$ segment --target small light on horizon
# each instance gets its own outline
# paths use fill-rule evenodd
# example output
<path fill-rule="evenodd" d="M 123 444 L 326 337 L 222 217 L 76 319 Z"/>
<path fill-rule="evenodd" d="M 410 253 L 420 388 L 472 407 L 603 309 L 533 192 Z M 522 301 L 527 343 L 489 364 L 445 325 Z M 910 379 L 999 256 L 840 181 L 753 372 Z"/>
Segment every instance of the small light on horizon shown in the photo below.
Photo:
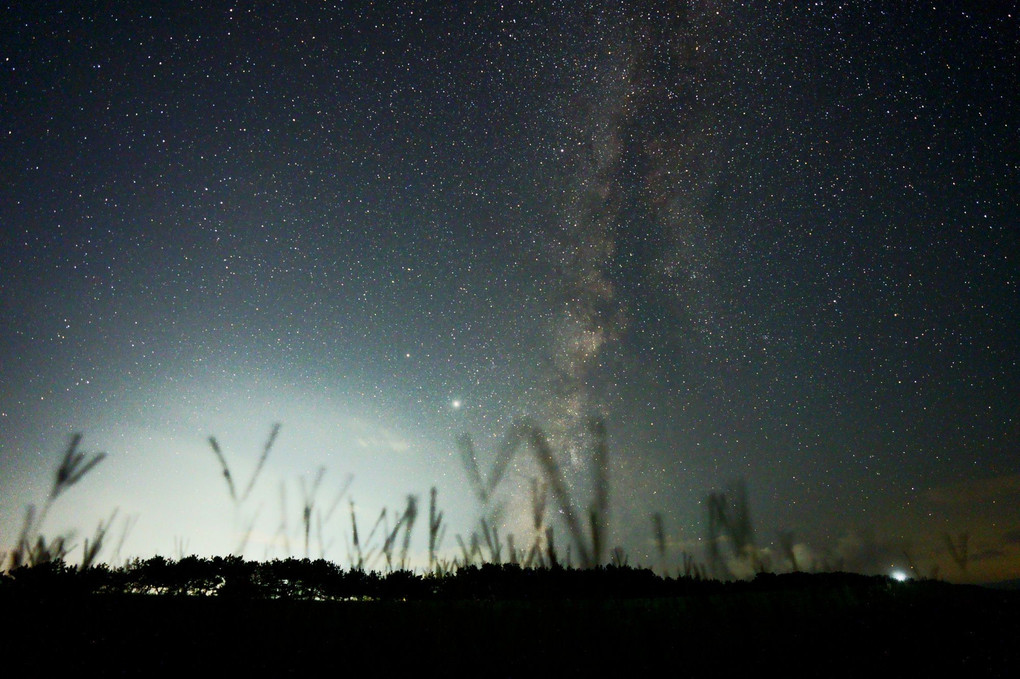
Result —
<path fill-rule="evenodd" d="M 898 570 L 891 572 L 891 577 L 895 580 L 899 582 L 903 582 L 908 580 L 908 576 L 905 572 Z"/>

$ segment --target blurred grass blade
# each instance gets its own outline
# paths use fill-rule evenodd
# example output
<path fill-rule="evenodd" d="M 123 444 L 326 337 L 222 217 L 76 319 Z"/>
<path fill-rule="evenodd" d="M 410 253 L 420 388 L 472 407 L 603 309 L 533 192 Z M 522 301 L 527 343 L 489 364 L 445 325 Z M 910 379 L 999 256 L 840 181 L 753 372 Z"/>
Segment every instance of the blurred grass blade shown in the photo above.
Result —
<path fill-rule="evenodd" d="M 238 500 L 235 489 L 232 476 L 217 440 L 214 436 L 210 436 L 208 440 L 215 455 L 221 466 L 222 473 L 226 481 L 230 495 L 232 501 L 236 504 Z"/>

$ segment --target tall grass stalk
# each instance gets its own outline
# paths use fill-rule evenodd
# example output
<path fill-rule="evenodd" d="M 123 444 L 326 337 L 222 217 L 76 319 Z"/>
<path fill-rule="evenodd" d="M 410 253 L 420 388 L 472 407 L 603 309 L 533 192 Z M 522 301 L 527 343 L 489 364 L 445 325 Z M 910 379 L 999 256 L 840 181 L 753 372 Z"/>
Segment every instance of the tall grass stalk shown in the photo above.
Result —
<path fill-rule="evenodd" d="M 514 537 L 513 533 L 508 533 L 507 538 L 508 562 L 515 566 L 520 564 L 520 558 L 515 547 Z"/>
<path fill-rule="evenodd" d="M 461 549 L 462 555 L 462 565 L 470 565 L 483 560 L 482 557 L 480 544 L 477 533 L 472 533 L 470 547 L 465 542 L 459 534 L 455 537 L 458 545 Z"/>
<path fill-rule="evenodd" d="M 231 554 L 241 557 L 246 549 L 258 517 L 261 512 L 262 506 L 260 505 L 249 519 L 243 526 L 237 547 Z"/>
<path fill-rule="evenodd" d="M 109 518 L 106 522 L 100 521 L 91 541 L 86 537 L 83 548 L 83 555 L 80 567 L 83 570 L 89 568 L 95 564 L 99 553 L 102 548 L 106 536 L 116 517 L 118 510 L 115 509 Z"/>
<path fill-rule="evenodd" d="M 733 578 L 734 574 L 721 550 L 721 543 L 726 542 L 730 543 L 734 559 L 748 563 L 755 572 L 764 571 L 765 565 L 754 543 L 754 532 L 745 484 L 742 479 L 732 483 L 727 491 L 710 493 L 706 501 L 708 517 L 707 526 L 707 548 L 710 567 L 714 576 L 721 578 Z"/>
<path fill-rule="evenodd" d="M 587 514 L 588 530 L 584 530 L 548 438 L 539 426 L 523 417 L 511 426 L 498 449 L 492 472 L 487 479 L 480 470 L 475 449 L 469 436 L 465 434 L 456 439 L 469 482 L 480 501 L 486 509 L 485 516 L 487 526 L 483 525 L 483 534 L 497 525 L 497 512 L 493 511 L 493 495 L 513 456 L 522 444 L 526 444 L 541 469 L 543 480 L 540 493 L 535 479 L 532 483 L 532 510 L 536 549 L 529 550 L 527 559 L 541 552 L 540 542 L 547 534 L 544 529 L 545 489 L 550 488 L 567 528 L 570 539 L 568 553 L 576 549 L 583 568 L 603 562 L 608 524 L 609 491 L 608 486 L 608 450 L 605 426 L 602 418 L 591 418 L 588 422 L 588 432 L 592 445 L 594 497 Z"/>
<path fill-rule="evenodd" d="M 409 550 L 411 533 L 417 517 L 417 497 L 410 494 L 407 498 L 407 504 L 404 511 L 395 522 L 391 530 L 385 531 L 385 538 L 382 550 L 382 554 L 386 563 L 387 570 L 392 571 L 394 568 L 393 553 L 398 535 L 403 531 L 400 556 L 396 565 L 397 569 L 403 570 L 407 564 L 407 555 Z"/>
<path fill-rule="evenodd" d="M 523 433 L 527 438 L 531 448 L 539 463 L 552 490 L 553 496 L 557 501 L 568 529 L 578 550 L 582 564 L 586 567 L 591 565 L 592 561 L 584 539 L 580 523 L 577 518 L 568 490 L 552 451 L 551 447 L 543 431 L 537 426 L 525 424 Z"/>
<path fill-rule="evenodd" d="M 354 478 L 353 474 L 348 473 L 336 494 L 330 504 L 325 514 L 324 521 L 328 523 L 338 507 L 340 502 L 349 490 Z"/>
<path fill-rule="evenodd" d="M 266 460 L 278 435 L 281 425 L 276 422 L 270 431 L 251 476 L 242 493 L 238 494 L 234 481 L 234 477 L 227 462 L 220 445 L 215 436 L 208 436 L 208 442 L 219 464 L 228 489 L 234 509 L 235 529 L 238 523 L 243 523 L 241 516 L 242 505 L 247 501 L 254 486 L 263 471 Z M 254 525 L 261 508 L 260 506 L 251 518 L 244 524 L 238 544 L 233 554 L 241 556 L 246 548 L 254 527 Z"/>
<path fill-rule="evenodd" d="M 282 540 L 283 546 L 284 554 L 291 555 L 291 550 L 288 523 L 288 507 L 286 485 L 285 481 L 281 480 L 279 488 L 280 512 L 280 521 L 273 541 L 275 543 L 278 538 Z"/>
<path fill-rule="evenodd" d="M 89 454 L 79 450 L 83 434 L 75 433 L 72 437 L 62 459 L 55 472 L 52 485 L 41 510 L 37 513 L 34 504 L 26 507 L 25 518 L 16 543 L 7 558 L 12 569 L 24 565 L 30 565 L 63 559 L 71 549 L 69 536 L 60 536 L 48 541 L 39 533 L 52 506 L 59 497 L 91 471 L 107 456 L 105 452 Z M 101 546 L 101 537 L 106 535 L 104 530 L 97 546 L 95 537 L 90 548 L 85 552 L 94 551 L 93 558 Z"/>
<path fill-rule="evenodd" d="M 783 556 L 785 556 L 790 565 L 793 572 L 799 572 L 800 570 L 794 547 L 795 547 L 795 534 L 791 531 L 780 531 L 778 535 L 778 545 Z"/>
<path fill-rule="evenodd" d="M 388 524 L 387 509 L 384 507 L 381 511 L 379 516 L 369 532 L 367 539 L 365 541 L 365 545 L 368 549 L 365 555 L 365 560 L 366 564 L 371 564 L 377 555 L 377 551 L 381 551 L 381 548 L 376 548 L 372 547 L 373 540 L 381 528 L 381 535 L 386 536 L 389 532 Z"/>
<path fill-rule="evenodd" d="M 309 546 L 311 526 L 311 521 L 315 504 L 316 496 L 325 474 L 325 467 L 320 466 L 317 471 L 311 486 L 307 486 L 303 477 L 299 480 L 302 497 L 302 522 L 304 542 L 304 550 L 305 558 L 309 558 Z"/>
<path fill-rule="evenodd" d="M 553 527 L 546 527 L 546 553 L 548 560 L 549 567 L 556 568 L 560 566 L 555 547 Z"/>
<path fill-rule="evenodd" d="M 704 565 L 698 564 L 694 556 L 683 550 L 682 555 L 682 575 L 687 578 L 703 580 L 708 578 L 707 570 Z"/>
<path fill-rule="evenodd" d="M 270 433 L 259 457 L 256 467 L 240 499 L 241 503 L 245 501 L 251 493 L 255 483 L 262 471 L 271 449 L 278 435 L 281 425 L 280 423 L 274 423 Z"/>
<path fill-rule="evenodd" d="M 950 557 L 959 570 L 961 574 L 966 574 L 968 569 L 969 549 L 969 533 L 965 531 L 959 534 L 957 540 L 954 541 L 953 537 L 947 532 L 943 534 L 944 540 L 948 550 Z"/>
<path fill-rule="evenodd" d="M 355 508 L 353 500 L 350 503 L 350 513 L 352 529 L 352 536 L 353 550 L 349 550 L 349 559 L 353 569 L 360 572 L 364 570 L 364 555 L 362 551 L 357 524 Z"/>
<path fill-rule="evenodd" d="M 590 514 L 590 521 L 592 537 L 592 556 L 594 564 L 602 563 L 608 526 L 609 495 L 608 448 L 605 424 L 603 418 L 590 418 L 588 426 L 593 439 L 594 502 Z"/>
<path fill-rule="evenodd" d="M 490 527 L 484 516 L 480 521 L 483 536 L 487 547 L 489 551 L 489 563 L 502 564 L 502 544 L 499 537 L 498 527 L 494 526 Z"/>
<path fill-rule="evenodd" d="M 211 448 L 221 467 L 222 474 L 228 487 L 228 491 L 232 502 L 236 505 L 238 500 L 231 472 L 217 440 L 213 435 L 208 438 Z"/>
<path fill-rule="evenodd" d="M 445 533 L 446 528 L 443 524 L 443 512 L 437 510 L 437 489 L 434 485 L 430 490 L 429 518 L 428 529 L 429 527 L 428 550 L 428 570 L 433 571 L 436 564 L 436 553 L 440 546 Z"/>
<path fill-rule="evenodd" d="M 417 496 L 409 495 L 407 498 L 407 506 L 404 515 L 401 519 L 404 525 L 404 533 L 401 547 L 400 566 L 402 570 L 406 568 L 411 536 L 418 512 Z"/>
<path fill-rule="evenodd" d="M 282 426 L 277 422 L 273 426 L 261 453 L 255 468 L 243 492 L 239 497 L 234 483 L 234 479 L 218 441 L 215 436 L 209 436 L 208 440 L 211 448 L 219 463 L 232 500 L 236 504 L 243 503 L 249 496 L 264 468 L 265 462 Z"/>
<path fill-rule="evenodd" d="M 353 474 L 348 473 L 327 509 L 324 516 L 320 511 L 319 515 L 318 528 L 321 557 L 325 559 L 325 553 L 332 541 L 328 543 L 324 543 L 324 525 L 329 523 L 341 501 L 348 491 L 353 481 Z"/>
<path fill-rule="evenodd" d="M 652 515 L 653 530 L 658 560 L 658 565 L 661 573 L 666 573 L 666 537 L 663 517 L 661 513 L 657 512 Z"/>
<path fill-rule="evenodd" d="M 130 515 L 124 517 L 123 527 L 121 531 L 120 536 L 111 556 L 111 565 L 116 565 L 122 563 L 122 549 L 127 537 L 136 524 L 138 519 L 138 515 Z"/>

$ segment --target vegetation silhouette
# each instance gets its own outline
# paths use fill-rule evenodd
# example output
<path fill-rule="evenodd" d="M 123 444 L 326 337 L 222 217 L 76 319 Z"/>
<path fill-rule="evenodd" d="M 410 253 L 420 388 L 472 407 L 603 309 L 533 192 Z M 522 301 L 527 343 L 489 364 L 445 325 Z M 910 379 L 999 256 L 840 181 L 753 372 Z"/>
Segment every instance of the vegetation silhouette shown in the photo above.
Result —
<path fill-rule="evenodd" d="M 793 673 L 814 676 L 862 676 L 891 671 L 899 673 L 969 670 L 981 676 L 1012 676 L 1020 656 L 1015 640 L 1020 630 L 1020 594 L 929 580 L 898 582 L 888 577 L 841 573 L 760 573 L 751 580 L 730 581 L 662 577 L 647 569 L 617 566 L 529 568 L 511 564 L 468 565 L 444 575 L 397 570 L 386 573 L 344 569 L 329 561 L 290 558 L 259 562 L 234 556 L 203 558 L 193 556 L 174 561 L 159 557 L 136 559 L 116 569 L 101 565 L 81 570 L 58 560 L 18 567 L 0 577 L 0 606 L 15 624 L 6 635 L 9 669 L 26 669 L 49 649 L 61 648 L 46 665 L 52 670 L 82 669 L 103 659 L 103 671 L 113 674 L 144 666 L 192 672 L 212 668 L 282 672 L 309 671 L 342 656 L 351 670 L 367 657 L 376 671 L 406 671 L 455 659 L 466 667 L 488 661 L 494 676 L 517 676 L 537 668 L 573 674 L 661 671 L 664 656 L 676 654 L 692 677 L 750 671 L 775 662 L 794 663 Z"/>
<path fill-rule="evenodd" d="M 587 568 L 543 567 L 527 568 L 515 563 L 468 565 L 443 574 L 396 569 L 386 572 L 345 569 L 332 561 L 290 558 L 267 561 L 246 560 L 237 556 L 202 558 L 194 555 L 175 560 L 159 556 L 132 560 L 120 567 L 94 566 L 82 569 L 57 560 L 20 566 L 1 576 L 0 587 L 4 593 L 59 590 L 84 594 L 224 597 L 238 599 L 286 599 L 323 601 L 437 599 L 573 599 L 656 598 L 718 593 L 725 590 L 750 591 L 796 586 L 822 587 L 843 586 L 859 590 L 891 590 L 905 585 L 886 576 L 866 576 L 855 574 L 759 574 L 754 580 L 725 582 L 694 577 L 663 577 L 646 568 L 610 565 Z"/>
<path fill-rule="evenodd" d="M 590 567 L 604 563 L 609 509 L 608 450 L 604 420 L 598 416 L 588 419 L 587 431 L 591 444 L 594 497 L 586 514 L 588 527 L 584 528 L 551 444 L 544 431 L 530 418 L 520 418 L 512 424 L 497 450 L 491 473 L 482 476 L 472 439 L 464 433 L 457 441 L 468 480 L 483 507 L 481 540 L 477 532 L 472 534 L 470 550 L 461 539 L 464 564 L 476 562 L 483 538 L 489 552 L 489 561 L 502 562 L 503 545 L 498 535 L 498 521 L 503 511 L 503 506 L 494 500 L 495 494 L 513 457 L 522 448 L 531 453 L 537 462 L 542 478 L 531 478 L 531 504 L 533 524 L 533 538 L 530 548 L 524 552 L 517 551 L 513 534 L 507 536 L 508 558 L 511 563 L 522 562 L 526 565 L 551 566 L 558 564 L 554 543 L 553 527 L 546 524 L 547 491 L 551 491 L 568 533 L 568 564 L 572 550 L 576 550 L 581 567 Z"/>
<path fill-rule="evenodd" d="M 490 470 L 482 470 L 472 438 L 464 434 L 456 442 L 469 485 L 482 506 L 482 515 L 467 539 L 455 535 L 459 553 L 444 555 L 441 551 L 448 529 L 436 486 L 429 493 L 425 571 L 441 575 L 472 565 L 507 564 L 533 568 L 622 566 L 630 564 L 629 556 L 619 548 L 608 549 L 609 460 L 605 422 L 600 417 L 588 420 L 585 439 L 591 454 L 592 498 L 584 511 L 571 495 L 549 438 L 534 421 L 524 417 L 511 424 L 497 449 Z M 757 546 L 746 481 L 739 479 L 705 498 L 705 562 L 685 550 L 679 550 L 680 565 L 671 564 L 670 543 L 662 513 L 651 515 L 656 570 L 689 578 L 736 579 L 775 569 L 769 552 Z M 75 433 L 55 471 L 52 486 L 39 512 L 29 505 L 17 542 L 0 562 L 7 569 L 71 557 L 72 533 L 48 540 L 41 530 L 51 506 L 105 458 L 105 453 L 88 454 L 80 451 L 81 435 Z M 382 509 L 367 533 L 361 530 L 354 502 L 350 500 L 350 527 L 343 534 L 350 566 L 356 571 L 411 569 L 411 542 L 419 511 L 418 496 L 410 494 L 401 510 Z M 317 542 L 319 558 L 325 558 L 333 529 L 327 527 L 354 479 L 349 473 L 324 511 L 318 505 L 327 469 L 319 467 L 310 482 L 304 477 L 298 479 L 301 505 L 295 542 L 303 546 L 303 556 L 310 559 L 313 541 Z M 239 483 L 216 436 L 207 437 L 233 505 L 239 539 L 232 555 L 242 557 L 259 513 L 246 508 L 282 428 L 274 423 L 247 481 Z M 504 508 L 499 492 L 513 457 L 530 454 L 537 463 L 538 475 L 529 479 L 531 536 L 519 537 L 499 530 Z M 780 531 L 777 540 L 780 569 L 844 570 L 844 560 L 817 556 L 808 564 L 800 563 L 793 531 Z M 84 541 L 79 567 L 85 569 L 97 564 L 119 512 L 114 510 L 108 519 L 100 521 L 92 537 Z M 284 546 L 284 558 L 292 557 L 285 482 L 280 485 L 280 523 L 271 544 Z M 961 574 L 966 572 L 968 561 L 968 533 L 955 538 L 944 535 L 949 554 Z M 859 564 L 876 563 L 883 549 L 868 532 L 861 534 Z M 915 578 L 937 576 L 937 570 L 922 571 L 908 549 L 901 550 Z M 118 556 L 133 519 L 127 518 L 114 554 Z M 186 556 L 186 540 L 176 539 L 174 552 L 179 560 Z M 555 526 L 549 519 L 550 499 L 558 522 Z M 556 532 L 565 529 L 566 539 Z"/>
<path fill-rule="evenodd" d="M 83 434 L 75 433 L 71 438 L 61 461 L 55 470 L 52 485 L 40 511 L 36 512 L 35 505 L 26 506 L 25 517 L 15 544 L 8 554 L 0 554 L 0 571 L 4 568 L 16 569 L 24 565 L 31 566 L 64 560 L 74 547 L 72 543 L 73 534 L 67 533 L 48 540 L 41 531 L 53 504 L 59 498 L 91 471 L 107 456 L 105 452 L 89 454 L 79 449 Z M 104 543 L 117 515 L 116 509 L 108 519 L 99 523 L 91 539 L 85 538 L 80 568 L 86 569 L 96 563 Z M 126 524 L 120 542 L 122 544 L 130 525 L 130 519 Z"/>
<path fill-rule="evenodd" d="M 48 669 L 116 673 L 143 666 L 178 672 L 245 671 L 296 673 L 334 666 L 337 657 L 351 658 L 347 668 L 405 672 L 455 659 L 463 668 L 478 666 L 499 677 L 541 670 L 574 674 L 660 671 L 665 655 L 682 658 L 686 672 L 696 677 L 718 674 L 724 657 L 727 672 L 755 671 L 778 658 L 799 664 L 811 675 L 863 676 L 879 671 L 912 674 L 961 670 L 989 676 L 1012 676 L 1020 659 L 1020 594 L 919 579 L 907 582 L 849 573 L 801 573 L 790 531 L 780 537 L 781 550 L 795 572 L 775 575 L 755 543 L 746 487 L 740 482 L 708 497 L 708 535 L 718 558 L 707 567 L 685 552 L 676 578 L 629 565 L 628 555 L 618 548 L 605 555 L 604 524 L 609 501 L 603 436 L 593 422 L 596 491 L 588 513 L 590 533 L 567 521 L 568 552 L 560 554 L 546 518 L 547 488 L 556 505 L 574 507 L 564 485 L 559 488 L 551 446 L 527 421 L 515 427 L 505 450 L 529 449 L 539 461 L 543 476 L 531 480 L 532 540 L 528 549 L 517 549 L 512 534 L 502 538 L 491 515 L 482 517 L 469 543 L 459 537 L 462 555 L 448 560 L 439 553 L 446 526 L 435 486 L 429 491 L 429 567 L 417 573 L 408 569 L 409 541 L 419 508 L 413 494 L 400 513 L 383 511 L 363 540 L 351 501 L 351 567 L 307 557 L 314 528 L 323 547 L 323 523 L 347 491 L 345 483 L 327 512 L 318 512 L 316 499 L 324 472 L 302 487 L 301 530 L 306 557 L 251 561 L 239 555 L 136 558 L 116 567 L 97 560 L 113 520 L 103 521 L 76 567 L 65 562 L 69 540 L 45 541 L 40 532 L 49 505 L 102 460 L 79 452 L 80 437 L 72 438 L 42 512 L 28 510 L 25 526 L 0 578 L 0 606 L 15 624 L 5 638 L 11 671 L 38 669 L 38 658 L 52 658 Z M 652 529 L 661 571 L 667 573 L 667 535 L 662 514 L 652 516 Z M 708 579 L 709 567 L 731 575 L 740 565 L 756 568 L 751 579 Z M 490 502 L 502 472 L 479 478 Z M 961 571 L 967 560 L 966 536 L 952 542 Z M 262 462 L 243 491 L 232 495 L 235 506 L 248 496 Z M 571 547 L 576 550 L 584 569 L 571 566 Z M 279 428 L 275 428 L 259 459 L 265 458 Z"/>

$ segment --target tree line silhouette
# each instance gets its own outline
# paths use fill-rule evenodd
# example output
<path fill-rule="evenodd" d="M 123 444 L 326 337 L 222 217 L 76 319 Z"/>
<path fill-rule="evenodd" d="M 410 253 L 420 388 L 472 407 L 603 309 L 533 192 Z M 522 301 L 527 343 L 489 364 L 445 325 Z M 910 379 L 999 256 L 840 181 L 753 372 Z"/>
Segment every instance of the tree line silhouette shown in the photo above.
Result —
<path fill-rule="evenodd" d="M 205 558 L 190 556 L 175 560 L 156 556 L 146 559 L 135 559 L 118 568 L 103 564 L 82 568 L 57 560 L 32 565 L 24 565 L 0 575 L 0 595 L 55 597 L 77 594 L 140 594 L 166 596 L 216 596 L 242 599 L 345 600 L 488 600 L 658 598 L 710 594 L 737 590 L 758 591 L 781 589 L 851 588 L 855 591 L 884 590 L 903 585 L 883 576 L 870 576 L 848 573 L 807 574 L 803 573 L 778 574 L 761 573 L 752 581 L 723 582 L 688 576 L 662 577 L 647 569 L 617 564 L 580 569 L 562 567 L 526 568 L 518 564 L 487 564 L 463 566 L 453 571 L 416 573 L 408 570 L 396 570 L 384 573 L 344 568 L 331 561 L 290 558 L 258 562 L 235 556 Z"/>

